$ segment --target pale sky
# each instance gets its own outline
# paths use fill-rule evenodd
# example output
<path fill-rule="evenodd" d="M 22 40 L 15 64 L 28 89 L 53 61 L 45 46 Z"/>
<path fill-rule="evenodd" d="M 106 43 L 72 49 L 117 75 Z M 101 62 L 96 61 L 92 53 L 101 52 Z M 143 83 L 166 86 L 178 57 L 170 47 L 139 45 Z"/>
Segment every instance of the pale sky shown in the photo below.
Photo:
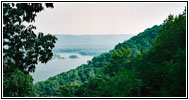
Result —
<path fill-rule="evenodd" d="M 139 32 L 143 32 L 146 28 L 150 28 L 154 25 L 158 25 L 162 24 L 164 20 L 168 17 L 169 14 L 177 15 L 183 12 L 184 9 L 186 5 L 186 3 L 181 3 L 177 2 L 173 3 L 165 3 L 167 2 L 157 3 L 145 3 L 117 2 L 112 2 L 114 3 L 108 2 L 98 2 L 100 3 L 95 2 L 91 3 L 87 2 L 73 3 L 68 3 L 63 2 L 59 3 L 54 3 L 54 7 L 53 9 L 49 8 L 39 13 L 38 14 L 34 25 L 36 25 L 37 29 L 36 31 L 39 32 L 54 34 L 109 34 L 138 34 Z"/>

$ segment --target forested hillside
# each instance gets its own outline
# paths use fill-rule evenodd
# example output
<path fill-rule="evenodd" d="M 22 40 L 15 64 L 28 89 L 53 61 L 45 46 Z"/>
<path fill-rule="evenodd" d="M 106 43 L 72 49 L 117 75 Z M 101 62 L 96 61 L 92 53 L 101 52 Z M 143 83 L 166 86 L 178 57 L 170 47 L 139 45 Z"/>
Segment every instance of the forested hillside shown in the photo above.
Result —
<path fill-rule="evenodd" d="M 171 15 L 165 20 L 162 26 L 155 26 L 148 29 L 127 41 L 123 43 L 116 45 L 114 50 L 112 50 L 108 53 L 95 57 L 87 64 L 79 66 L 77 69 L 64 73 L 58 75 L 50 78 L 46 81 L 37 83 L 36 86 L 38 96 L 61 96 L 66 97 L 70 96 L 93 97 L 131 97 L 135 96 L 150 97 L 179 97 L 186 96 L 186 12 L 184 11 L 183 13 L 175 17 Z"/>
<path fill-rule="evenodd" d="M 104 53 L 98 56 L 96 56 L 90 61 L 88 61 L 88 64 L 84 64 L 73 70 L 67 71 L 69 72 L 64 72 L 56 76 L 52 77 L 47 80 L 43 82 L 40 82 L 35 85 L 37 90 L 37 94 L 41 95 L 42 96 L 61 96 L 58 91 L 59 91 L 62 86 L 65 86 L 70 89 L 72 87 L 73 89 L 68 91 L 75 91 L 75 88 L 78 87 L 93 77 L 94 77 L 98 74 L 96 73 L 101 73 L 101 70 L 104 69 L 104 64 L 108 63 L 109 62 L 114 51 L 118 50 L 116 49 L 121 49 L 121 47 L 130 47 L 132 52 L 133 52 L 132 55 L 136 54 L 135 53 L 135 52 L 139 53 L 143 50 L 146 50 L 152 46 L 152 42 L 157 35 L 158 31 L 162 28 L 162 25 L 158 26 L 156 25 L 151 28 L 146 29 L 145 31 L 140 33 L 136 36 L 133 37 L 127 41 L 126 41 L 115 46 L 115 49 L 112 50 L 108 53 Z M 119 61 L 118 59 L 117 61 Z"/>
<path fill-rule="evenodd" d="M 183 14 L 174 17 L 171 15 L 164 21 L 163 26 L 160 30 L 156 39 L 154 40 L 152 48 L 146 51 L 140 53 L 136 53 L 134 57 L 131 57 L 131 51 L 129 47 L 114 50 L 110 60 L 105 66 L 101 73 L 97 74 L 96 77 L 92 78 L 88 81 L 81 85 L 76 91 L 74 95 L 77 96 L 89 96 L 102 97 L 106 96 L 111 97 L 131 97 L 135 96 L 150 97 L 182 97 L 186 96 L 186 13 L 184 10 Z M 65 92 L 66 87 L 62 87 L 62 96 L 64 96 Z"/>
<path fill-rule="evenodd" d="M 54 7 L 52 3 L 3 3 L 3 74 L 3 97 L 186 97 L 186 66 L 186 52 L 186 30 L 186 9 L 180 14 L 176 16 L 170 15 L 159 26 L 155 25 L 151 28 L 147 29 L 135 36 L 121 43 L 119 43 L 107 53 L 103 53 L 95 57 L 86 64 L 81 65 L 76 68 L 49 78 L 48 80 L 39 82 L 35 84 L 33 82 L 33 77 L 29 74 L 35 72 L 37 63 L 46 63 L 53 58 L 53 49 L 56 45 L 57 38 L 51 34 L 33 33 L 36 28 L 32 23 L 35 22 L 36 14 L 47 8 L 52 8 Z M 54 57 L 61 57 L 57 55 L 54 55 Z M 72 54 L 72 58 L 77 57 Z M 28 22 L 28 26 L 24 24 Z"/>

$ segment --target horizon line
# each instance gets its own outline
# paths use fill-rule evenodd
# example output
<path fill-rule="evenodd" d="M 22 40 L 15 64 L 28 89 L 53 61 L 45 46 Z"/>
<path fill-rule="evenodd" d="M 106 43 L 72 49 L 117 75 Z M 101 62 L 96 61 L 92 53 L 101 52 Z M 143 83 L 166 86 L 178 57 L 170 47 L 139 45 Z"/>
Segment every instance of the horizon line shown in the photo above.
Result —
<path fill-rule="evenodd" d="M 136 34 L 64 34 L 59 33 L 55 34 L 51 34 L 54 35 L 138 35 Z"/>

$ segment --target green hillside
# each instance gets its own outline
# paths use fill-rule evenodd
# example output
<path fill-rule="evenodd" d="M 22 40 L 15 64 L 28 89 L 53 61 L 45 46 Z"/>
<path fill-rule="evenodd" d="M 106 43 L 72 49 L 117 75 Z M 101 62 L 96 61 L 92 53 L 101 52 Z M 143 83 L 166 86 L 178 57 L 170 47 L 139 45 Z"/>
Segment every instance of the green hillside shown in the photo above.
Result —
<path fill-rule="evenodd" d="M 45 63 L 45 64 L 53 58 L 61 58 L 61 56 L 55 55 L 53 57 L 53 50 L 57 41 L 57 37 L 50 34 L 39 33 L 36 35 L 34 31 L 37 28 L 31 23 L 35 22 L 35 18 L 39 12 L 47 8 L 52 8 L 54 7 L 52 3 L 3 3 L 3 64 L 2 75 L 3 79 L 2 90 L 2 97 L 156 97 L 180 97 L 187 97 L 186 93 L 187 93 L 186 85 L 188 84 L 186 74 L 186 66 L 187 68 L 186 60 L 188 52 L 186 53 L 186 38 L 187 33 L 186 32 L 186 24 L 188 24 L 186 18 L 186 9 L 180 14 L 176 16 L 169 15 L 160 26 L 156 25 L 147 29 L 126 41 L 118 44 L 107 53 L 103 53 L 95 57 L 90 61 L 85 64 L 78 66 L 78 67 L 67 72 L 63 72 L 44 81 L 33 84 L 33 77 L 29 74 L 35 72 L 37 63 Z M 71 58 L 77 58 L 73 54 Z M 30 25 L 25 26 L 25 22 Z M 78 53 L 78 49 L 74 52 Z M 63 50 L 61 47 L 59 50 Z"/>
<path fill-rule="evenodd" d="M 184 12 L 178 16 L 174 17 L 171 15 L 164 21 L 162 29 L 157 33 L 159 33 L 155 40 L 154 40 L 152 48 L 146 51 L 141 52 L 137 52 L 133 57 L 131 57 L 132 51 L 129 47 L 123 48 L 116 50 L 114 50 L 110 60 L 105 66 L 103 70 L 93 78 L 83 84 L 78 88 L 72 89 L 72 90 L 68 87 L 61 87 L 61 96 L 68 96 L 95 97 L 154 97 L 186 97 L 186 13 Z M 68 95 L 64 90 L 68 90 L 72 91 L 75 90 L 75 92 Z"/>
<path fill-rule="evenodd" d="M 108 53 L 104 53 L 98 56 L 96 56 L 90 61 L 88 61 L 88 64 L 84 64 L 73 70 L 67 71 L 69 72 L 64 72 L 56 76 L 49 78 L 48 80 L 36 83 L 37 94 L 41 95 L 42 96 L 58 96 L 57 91 L 60 89 L 57 87 L 61 86 L 68 85 L 76 85 L 80 86 L 81 85 L 85 82 L 89 80 L 91 77 L 95 77 L 97 74 L 97 73 L 101 72 L 102 68 L 104 68 L 104 64 L 109 62 L 114 51 L 121 48 L 122 47 L 130 47 L 133 53 L 131 54 L 134 55 L 136 51 L 139 52 L 142 50 L 145 50 L 151 47 L 152 46 L 152 42 L 157 35 L 159 29 L 160 30 L 162 27 L 162 25 L 158 26 L 156 25 L 151 28 L 146 29 L 145 31 L 140 33 L 136 36 L 133 37 L 127 41 L 126 41 L 115 46 L 115 49 L 112 50 Z"/>
<path fill-rule="evenodd" d="M 165 20 L 162 26 L 155 26 L 146 30 L 143 32 L 123 43 L 116 45 L 115 48 L 108 53 L 102 54 L 94 58 L 86 64 L 80 66 L 76 69 L 66 72 L 50 78 L 46 81 L 37 83 L 36 86 L 38 96 L 59 96 L 68 97 L 72 96 L 77 97 L 77 96 L 82 97 L 134 97 L 138 96 L 147 97 L 182 97 L 186 96 L 186 14 L 184 11 L 183 13 L 175 17 L 171 15 Z"/>

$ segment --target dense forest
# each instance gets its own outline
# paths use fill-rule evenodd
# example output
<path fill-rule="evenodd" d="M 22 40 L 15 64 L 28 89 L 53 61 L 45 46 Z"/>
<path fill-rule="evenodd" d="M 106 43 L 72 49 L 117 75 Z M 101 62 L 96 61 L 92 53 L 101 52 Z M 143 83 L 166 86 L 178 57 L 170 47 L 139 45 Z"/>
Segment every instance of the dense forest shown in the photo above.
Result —
<path fill-rule="evenodd" d="M 4 22 L 3 31 L 3 71 L 3 96 L 8 97 L 12 96 L 17 97 L 23 96 L 28 97 L 32 96 L 41 97 L 185 97 L 186 95 L 186 9 L 180 14 L 176 16 L 169 15 L 160 26 L 155 25 L 151 28 L 149 28 L 128 40 L 118 44 L 111 50 L 107 53 L 104 53 L 94 57 L 91 61 L 74 69 L 49 78 L 48 80 L 32 84 L 33 80 L 29 73 L 35 71 L 35 65 L 39 62 L 45 63 L 53 57 L 52 50 L 56 41 L 56 37 L 51 35 L 43 35 L 42 33 L 36 36 L 32 30 L 34 26 L 25 27 L 22 23 L 25 22 L 32 22 L 35 18 L 35 14 L 45 8 L 40 4 L 16 4 L 17 10 L 14 4 L 3 4 L 3 18 Z M 46 4 L 46 7 L 53 7 L 53 4 Z"/>
<path fill-rule="evenodd" d="M 134 52 L 140 53 L 143 49 L 146 50 L 152 46 L 152 42 L 153 40 L 157 35 L 158 29 L 159 31 L 162 27 L 162 25 L 160 26 L 154 26 L 151 28 L 147 29 L 143 32 L 138 34 L 137 36 L 133 37 L 127 41 L 126 41 L 115 46 L 115 49 L 112 50 L 108 53 L 104 53 L 98 56 L 96 56 L 90 61 L 88 61 L 88 64 L 84 64 L 73 70 L 67 71 L 69 72 L 64 72 L 56 76 L 52 77 L 47 80 L 43 82 L 39 82 L 35 85 L 37 90 L 37 94 L 39 94 L 45 96 L 58 96 L 57 91 L 59 91 L 59 89 L 57 87 L 61 86 L 60 87 L 65 85 L 67 88 L 73 85 L 79 86 L 90 79 L 93 78 L 99 73 L 103 70 L 105 64 L 109 62 L 113 53 L 117 50 L 121 49 L 122 46 L 119 45 L 122 45 L 129 44 L 131 48 L 130 48 L 132 52 Z M 135 53 L 132 54 L 133 57 Z M 75 89 L 74 90 L 70 90 L 70 91 L 74 91 Z M 139 42 L 136 42 L 137 41 Z"/>

